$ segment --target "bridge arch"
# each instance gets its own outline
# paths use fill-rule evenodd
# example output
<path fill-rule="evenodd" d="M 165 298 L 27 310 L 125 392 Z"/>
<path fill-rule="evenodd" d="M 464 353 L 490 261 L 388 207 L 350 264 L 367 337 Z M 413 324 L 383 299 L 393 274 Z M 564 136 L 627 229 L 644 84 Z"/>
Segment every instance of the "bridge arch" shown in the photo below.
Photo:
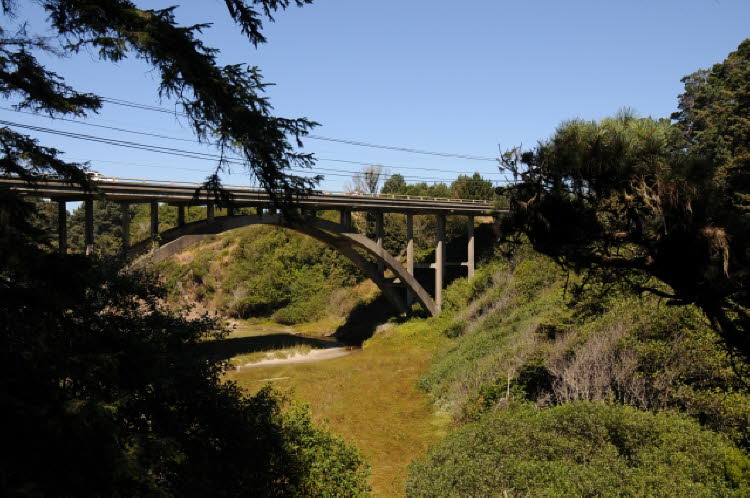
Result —
<path fill-rule="evenodd" d="M 356 251 L 355 247 L 361 248 L 382 263 L 384 267 L 390 269 L 403 286 L 410 290 L 423 307 L 433 316 L 439 314 L 439 309 L 434 300 L 418 281 L 404 267 L 397 259 L 374 241 L 344 225 L 312 216 L 306 216 L 293 219 L 285 219 L 277 214 L 216 217 L 212 220 L 201 220 L 163 231 L 159 235 L 159 246 L 148 253 L 153 241 L 147 240 L 133 246 L 129 252 L 134 258 L 133 266 L 138 267 L 151 263 L 158 263 L 194 244 L 211 236 L 231 230 L 254 225 L 274 225 L 289 229 L 312 237 L 335 249 L 346 257 L 377 285 L 383 294 L 399 312 L 403 313 L 407 311 L 404 301 L 395 290 L 394 281 L 384 277 L 377 264 L 373 264 Z"/>

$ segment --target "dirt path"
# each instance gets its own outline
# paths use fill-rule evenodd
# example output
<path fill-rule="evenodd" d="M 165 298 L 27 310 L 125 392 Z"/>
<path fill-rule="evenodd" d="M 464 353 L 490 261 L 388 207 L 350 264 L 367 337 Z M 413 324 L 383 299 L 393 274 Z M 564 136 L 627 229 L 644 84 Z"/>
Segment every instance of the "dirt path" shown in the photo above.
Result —
<path fill-rule="evenodd" d="M 276 366 L 296 364 L 311 363 L 338 358 L 352 354 L 355 350 L 349 347 L 342 346 L 340 347 L 333 347 L 322 349 L 316 349 L 306 353 L 298 353 L 286 358 L 274 358 L 266 359 L 253 363 L 249 363 L 235 367 L 238 370 L 262 366 Z"/>

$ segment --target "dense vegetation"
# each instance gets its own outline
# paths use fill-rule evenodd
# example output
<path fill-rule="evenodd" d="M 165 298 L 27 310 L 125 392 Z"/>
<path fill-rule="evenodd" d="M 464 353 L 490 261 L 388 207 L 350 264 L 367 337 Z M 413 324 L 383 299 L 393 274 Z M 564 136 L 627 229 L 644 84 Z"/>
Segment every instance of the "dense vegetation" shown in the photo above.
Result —
<path fill-rule="evenodd" d="M 529 255 L 512 264 L 496 262 L 483 267 L 475 281 L 455 283 L 448 294 L 450 306 L 457 310 L 447 323 L 446 334 L 460 339 L 454 348 L 439 358 L 422 380 L 423 387 L 430 391 L 440 406 L 454 414 L 458 420 L 474 420 L 498 402 L 507 403 L 515 399 L 535 402 L 545 406 L 579 400 L 615 401 L 650 410 L 678 408 L 713 428 L 726 433 L 743 446 L 750 444 L 750 428 L 747 417 L 750 412 L 750 397 L 734 370 L 731 356 L 716 342 L 720 339 L 697 307 L 672 307 L 655 297 L 644 298 L 625 291 L 603 295 L 591 288 L 572 294 L 569 289 L 574 283 L 547 258 L 539 255 Z"/>
<path fill-rule="evenodd" d="M 14 281 L 27 283 L 5 299 L 2 315 L 4 345 L 1 360 L 6 437 L 2 452 L 2 487 L 4 494 L 100 496 L 105 495 L 235 495 L 253 488 L 285 493 L 356 493 L 364 489 L 365 466 L 354 449 L 312 425 L 303 407 L 287 409 L 284 399 L 269 389 L 249 398 L 236 385 L 222 381 L 223 364 L 208 361 L 195 352 L 197 342 L 224 337 L 216 323 L 204 317 L 189 321 L 159 304 L 162 295 L 152 276 L 121 274 L 115 264 L 77 257 L 65 257 L 66 267 L 58 267 L 61 257 L 42 253 L 34 256 L 35 272 L 15 275 Z M 335 461 L 337 466 L 321 469 L 326 461 Z"/>
<path fill-rule="evenodd" d="M 309 237 L 277 227 L 258 226 L 227 233 L 187 251 L 180 257 L 163 263 L 158 267 L 173 301 L 180 302 L 195 300 L 227 316 L 239 318 L 270 317 L 279 323 L 290 324 L 313 321 L 329 316 L 343 320 L 361 297 L 353 287 L 363 279 L 360 273 L 348 260 L 336 251 Z"/>
<path fill-rule="evenodd" d="M 197 343 L 225 336 L 218 323 L 204 316 L 191 319 L 162 305 L 165 294 L 153 274 L 125 271 L 120 259 L 57 254 L 41 229 L 51 228 L 51 204 L 36 206 L 6 188 L 0 191 L 0 405 L 4 418 L 0 465 L 0 493 L 4 496 L 116 496 L 359 495 L 367 492 L 367 466 L 354 448 L 312 424 L 305 407 L 291 404 L 269 388 L 250 396 L 223 378 L 226 364 L 203 357 Z M 243 155 L 263 185 L 281 188 L 286 195 L 309 184 L 305 180 L 285 175 L 287 167 L 309 165 L 309 156 L 295 154 L 287 136 L 301 137 L 312 124 L 305 120 L 278 119 L 270 116 L 268 101 L 257 94 L 263 89 L 257 69 L 216 65 L 217 51 L 205 45 L 198 36 L 204 25 L 178 27 L 171 9 L 143 11 L 127 0 L 100 1 L 40 1 L 52 30 L 62 41 L 59 47 L 50 47 L 49 30 L 41 36 L 30 34 L 13 1 L 3 1 L 0 56 L 2 94 L 20 107 L 57 116 L 85 116 L 102 106 L 99 96 L 79 93 L 39 63 L 34 53 L 58 55 L 90 47 L 101 59 L 118 61 L 130 54 L 146 60 L 160 77 L 160 91 L 179 100 L 199 138 L 213 137 L 223 148 Z M 83 165 L 62 160 L 57 149 L 42 146 L 34 139 L 3 126 L 0 131 L 3 150 L 0 173 L 18 175 L 31 185 L 51 175 L 95 192 Z M 226 1 L 230 14 L 253 43 L 263 42 L 260 19 L 288 6 L 289 1 L 236 1 Z M 102 205 L 99 238 L 103 252 L 116 252 L 118 222 L 107 224 L 114 216 L 110 206 Z"/>
<path fill-rule="evenodd" d="M 504 233 L 530 240 L 536 249 L 555 258 L 564 267 L 583 272 L 604 283 L 630 284 L 635 290 L 656 293 L 676 304 L 697 304 L 710 319 L 734 354 L 750 358 L 750 278 L 747 245 L 750 238 L 749 190 L 750 186 L 750 84 L 750 40 L 746 40 L 725 62 L 685 78 L 685 93 L 681 96 L 676 121 L 637 118 L 629 111 L 598 123 L 579 120 L 563 123 L 552 138 L 530 151 L 512 150 L 503 156 L 503 165 L 519 180 L 504 191 L 511 197 L 512 216 L 505 220 Z M 651 276 L 668 285 L 668 290 L 650 287 Z"/>
<path fill-rule="evenodd" d="M 687 77 L 675 121 L 638 118 L 628 111 L 600 122 L 577 120 L 563 123 L 553 136 L 530 151 L 511 150 L 502 157 L 502 166 L 515 175 L 516 182 L 502 191 L 510 198 L 511 214 L 503 223 L 505 256 L 486 264 L 472 282 L 456 282 L 447 292 L 446 314 L 435 323 L 455 343 L 436 359 L 419 383 L 447 413 L 461 426 L 412 466 L 407 491 L 413 495 L 705 495 L 746 496 L 750 491 L 750 414 L 747 270 L 748 212 L 748 75 L 750 71 L 750 39 L 721 64 Z"/>
<path fill-rule="evenodd" d="M 642 298 L 627 290 L 603 294 L 591 285 L 572 294 L 576 277 L 563 273 L 551 259 L 525 249 L 511 261 L 497 258 L 483 266 L 474 281 L 458 280 L 446 292 L 446 312 L 434 324 L 454 341 L 452 347 L 437 357 L 420 382 L 439 407 L 465 426 L 436 446 L 427 458 L 413 467 L 408 491 L 417 495 L 462 494 L 476 488 L 482 494 L 522 493 L 541 494 L 608 494 L 622 481 L 623 493 L 668 492 L 674 487 L 688 493 L 723 493 L 730 489 L 738 493 L 750 478 L 750 460 L 741 449 L 750 446 L 750 393 L 734 371 L 731 359 L 709 322 L 697 307 L 672 307 L 655 297 Z M 692 457 L 700 452 L 711 465 L 699 465 Z M 637 412 L 626 405 L 658 415 Z"/>
<path fill-rule="evenodd" d="M 674 414 L 662 413 L 654 415 L 623 406 L 576 402 L 544 410 L 526 408 L 489 415 L 452 433 L 439 445 L 431 450 L 427 458 L 414 464 L 407 487 L 409 496 L 497 496 L 502 495 L 563 496 L 747 496 L 750 459 L 720 436 L 700 428 L 697 423 Z"/>

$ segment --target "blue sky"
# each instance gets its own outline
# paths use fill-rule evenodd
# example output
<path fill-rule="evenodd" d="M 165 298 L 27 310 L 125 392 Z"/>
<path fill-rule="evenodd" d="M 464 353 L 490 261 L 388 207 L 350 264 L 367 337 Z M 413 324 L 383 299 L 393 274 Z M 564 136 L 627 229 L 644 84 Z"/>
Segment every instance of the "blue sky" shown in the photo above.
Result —
<path fill-rule="evenodd" d="M 183 0 L 175 13 L 181 23 L 213 22 L 203 39 L 221 51 L 220 63 L 244 63 L 260 66 L 267 81 L 277 84 L 267 91 L 279 116 L 307 117 L 322 124 L 313 132 L 321 136 L 495 158 L 499 149 L 521 144 L 528 146 L 551 135 L 562 120 L 574 118 L 597 119 L 614 114 L 620 107 L 634 107 L 643 116 L 666 117 L 675 110 L 681 76 L 723 60 L 750 32 L 750 0 L 525 0 L 475 0 L 462 2 L 438 0 L 318 0 L 314 4 L 278 13 L 276 23 L 266 23 L 267 44 L 254 49 L 230 21 L 222 0 Z M 412 154 L 307 139 L 304 150 L 320 158 L 315 170 L 326 175 L 322 188 L 339 191 L 350 175 L 363 166 L 339 161 L 381 164 L 414 180 L 454 179 L 457 174 L 477 171 L 494 180 L 502 180 L 495 163 Z M 63 149 L 71 160 L 90 160 L 93 168 L 111 176 L 200 181 L 212 167 L 212 163 L 90 143 L 39 133 L 42 143 Z M 142 62 L 130 60 L 117 64 L 99 62 L 89 53 L 63 59 L 42 57 L 51 67 L 80 90 L 141 103 L 171 107 L 156 97 L 157 79 Z M 0 110 L 0 119 L 144 143 L 194 150 L 210 150 L 189 141 L 193 137 L 185 122 L 169 115 L 108 105 L 88 122 L 183 138 L 180 142 L 144 137 Z M 27 6 L 25 13 L 36 27 L 45 27 L 40 10 Z M 239 168 L 225 178 L 228 183 L 247 184 L 247 176 Z M 164 7 L 175 2 L 139 1 L 139 7 Z"/>

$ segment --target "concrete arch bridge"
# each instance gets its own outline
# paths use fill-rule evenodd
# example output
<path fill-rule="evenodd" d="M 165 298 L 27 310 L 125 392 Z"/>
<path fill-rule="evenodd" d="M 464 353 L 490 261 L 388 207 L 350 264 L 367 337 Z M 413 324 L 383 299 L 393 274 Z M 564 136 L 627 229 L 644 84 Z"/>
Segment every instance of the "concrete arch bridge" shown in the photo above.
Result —
<path fill-rule="evenodd" d="M 227 187 L 232 199 L 227 216 L 215 217 L 214 200 L 198 190 L 201 184 L 108 178 L 98 182 L 96 193 L 86 192 L 79 187 L 51 179 L 32 186 L 18 179 L 6 177 L 0 179 L 0 188 L 11 188 L 25 195 L 48 198 L 59 202 L 58 233 L 60 251 L 67 251 L 66 201 L 83 201 L 85 209 L 85 237 L 87 254 L 93 251 L 93 200 L 98 197 L 121 203 L 123 245 L 135 259 L 133 265 L 142 265 L 159 262 L 195 243 L 216 234 L 242 227 L 261 224 L 281 226 L 315 238 L 342 253 L 376 284 L 399 312 L 407 312 L 415 299 L 433 316 L 439 314 L 442 304 L 443 277 L 446 264 L 466 266 L 469 278 L 474 275 L 474 216 L 497 215 L 488 201 L 452 199 L 395 195 L 366 195 L 317 192 L 294 199 L 299 215 L 284 217 L 278 213 L 265 191 L 246 187 Z M 431 296 L 414 277 L 413 217 L 418 215 L 437 217 L 437 232 L 434 263 L 421 265 L 435 270 L 435 295 Z M 466 216 L 468 241 L 466 262 L 448 263 L 445 257 L 445 222 L 448 215 Z M 385 213 L 401 213 L 406 215 L 405 265 L 383 248 L 383 217 Z M 131 247 L 129 239 L 130 228 L 129 207 L 130 203 L 148 203 L 151 207 L 151 238 Z M 376 222 L 376 237 L 372 239 L 352 229 L 351 216 L 354 211 L 373 212 Z M 177 227 L 159 232 L 158 207 L 161 202 L 177 208 Z M 186 206 L 206 206 L 208 218 L 200 221 L 185 223 Z M 337 210 L 341 215 L 338 223 L 316 217 L 316 213 L 323 210 Z M 235 215 L 235 210 L 241 207 L 254 207 L 258 215 Z M 406 300 L 396 291 L 398 287 L 406 287 Z M 362 253 L 369 254 L 377 263 L 372 263 Z M 385 269 L 391 270 L 393 277 L 385 277 Z"/>

